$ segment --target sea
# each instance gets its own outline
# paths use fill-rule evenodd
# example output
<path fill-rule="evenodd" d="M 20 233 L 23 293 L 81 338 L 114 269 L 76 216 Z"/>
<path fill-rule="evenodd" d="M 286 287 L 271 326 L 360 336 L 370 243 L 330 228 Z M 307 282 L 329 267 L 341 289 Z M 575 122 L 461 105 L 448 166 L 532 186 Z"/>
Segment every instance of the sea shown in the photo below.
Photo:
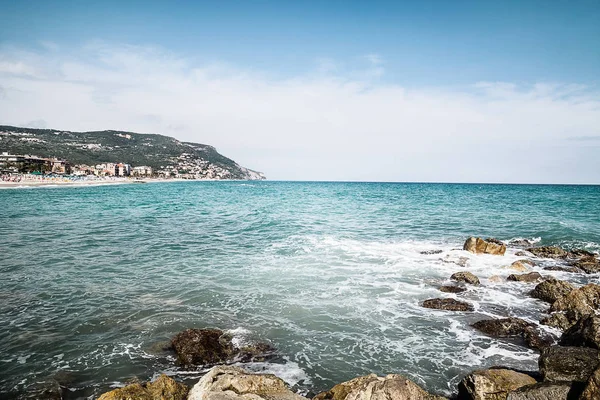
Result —
<path fill-rule="evenodd" d="M 473 322 L 488 318 L 515 316 L 537 323 L 549 306 L 526 295 L 536 284 L 504 281 L 520 248 L 509 247 L 504 256 L 474 255 L 461 249 L 468 236 L 493 237 L 506 242 L 521 238 L 539 244 L 600 251 L 600 186 L 468 184 L 233 181 L 194 181 L 98 186 L 0 189 L 0 399 L 41 398 L 59 384 L 66 399 L 94 399 L 101 393 L 137 380 L 146 381 L 164 373 L 192 385 L 207 369 L 182 369 L 165 346 L 174 335 L 187 328 L 220 328 L 234 335 L 236 343 L 268 342 L 278 350 L 275 358 L 243 365 L 251 371 L 275 373 L 299 393 L 310 396 L 351 378 L 372 373 L 405 375 L 429 391 L 443 395 L 455 394 L 458 381 L 472 370 L 498 365 L 525 370 L 536 370 L 538 353 L 513 340 L 489 338 L 470 327 Z M 438 286 L 451 283 L 450 274 L 467 270 L 478 276 L 482 283 L 461 294 L 441 293 Z M 474 304 L 474 312 L 455 312 L 426 309 L 420 305 L 425 299 L 451 296 Z M 598 282 L 598 276 L 543 270 L 557 261 L 544 260 L 532 270 L 578 283 Z"/>

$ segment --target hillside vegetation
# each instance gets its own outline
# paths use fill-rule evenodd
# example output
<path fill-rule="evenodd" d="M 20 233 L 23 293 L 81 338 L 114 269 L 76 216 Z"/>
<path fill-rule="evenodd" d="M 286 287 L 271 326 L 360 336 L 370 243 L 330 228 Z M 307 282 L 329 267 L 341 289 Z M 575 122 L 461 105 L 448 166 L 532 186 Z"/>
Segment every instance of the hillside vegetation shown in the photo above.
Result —
<path fill-rule="evenodd" d="M 156 170 L 177 170 L 183 173 L 191 172 L 195 168 L 211 168 L 222 172 L 220 178 L 237 179 L 265 179 L 262 174 L 240 166 L 234 161 L 222 155 L 213 147 L 209 145 L 179 141 L 174 138 L 157 134 L 142 134 L 130 132 L 109 130 L 105 131 L 75 132 L 50 129 L 37 129 L 8 126 L 0 126 L 0 152 L 8 152 L 12 154 L 24 154 L 65 159 L 74 165 L 78 164 L 95 165 L 101 163 L 126 163 L 135 166 L 149 166 Z"/>

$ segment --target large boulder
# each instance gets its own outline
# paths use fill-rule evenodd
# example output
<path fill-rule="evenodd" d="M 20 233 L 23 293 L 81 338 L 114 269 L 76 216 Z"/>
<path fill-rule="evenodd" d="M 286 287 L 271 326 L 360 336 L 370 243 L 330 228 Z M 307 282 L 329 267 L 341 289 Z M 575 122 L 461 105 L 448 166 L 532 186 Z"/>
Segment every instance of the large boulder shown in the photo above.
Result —
<path fill-rule="evenodd" d="M 475 285 L 479 285 L 480 283 L 479 278 L 470 272 L 458 272 L 451 275 L 450 279 L 460 282 L 463 282 Z"/>
<path fill-rule="evenodd" d="M 552 346 L 542 350 L 539 360 L 539 367 L 544 381 L 555 382 L 564 382 L 569 381 L 582 382 L 586 382 L 600 363 L 598 350 L 584 347 L 574 347 Z"/>
<path fill-rule="evenodd" d="M 579 400 L 596 400 L 600 399 L 600 368 L 597 368 L 594 372 L 590 377 L 586 383 L 585 389 L 579 398 Z"/>
<path fill-rule="evenodd" d="M 454 311 L 472 311 L 474 310 L 473 306 L 469 303 L 460 301 L 450 298 L 438 298 L 434 299 L 430 299 L 426 300 L 421 305 L 426 308 L 443 310 Z"/>
<path fill-rule="evenodd" d="M 508 394 L 507 400 L 569 400 L 577 397 L 572 396 L 574 391 L 571 383 L 567 382 L 559 383 L 543 382 L 532 385 L 522 387 Z"/>
<path fill-rule="evenodd" d="M 215 366 L 196 383 L 190 391 L 188 400 L 302 400 L 306 400 L 305 398 L 292 392 L 283 380 L 271 374 L 252 374 L 238 367 L 230 366 Z"/>
<path fill-rule="evenodd" d="M 533 254 L 538 257 L 543 258 L 551 258 L 555 259 L 560 258 L 566 258 L 568 254 L 566 251 L 559 247 L 553 246 L 544 246 L 542 247 L 536 247 L 528 248 L 527 251 Z"/>
<path fill-rule="evenodd" d="M 243 362 L 247 362 L 255 359 L 260 360 L 273 353 L 274 349 L 269 345 L 264 343 L 260 343 L 246 346 L 240 348 L 234 345 L 232 336 L 218 329 L 188 329 L 174 336 L 171 342 L 173 348 L 177 354 L 178 360 L 181 365 L 185 367 L 197 365 L 210 365 L 234 360 Z"/>
<path fill-rule="evenodd" d="M 551 303 L 553 303 L 560 298 L 571 292 L 576 287 L 569 283 L 554 278 L 550 278 L 537 285 L 530 294 L 533 297 Z"/>
<path fill-rule="evenodd" d="M 137 383 L 102 394 L 98 400 L 181 400 L 185 400 L 188 393 L 188 388 L 182 384 L 165 375 L 162 375 L 153 382 L 143 384 Z"/>
<path fill-rule="evenodd" d="M 590 347 L 600 349 L 600 317 L 592 315 L 579 319 L 579 320 L 561 336 L 559 344 L 563 346 L 575 346 Z"/>
<path fill-rule="evenodd" d="M 458 385 L 458 398 L 462 400 L 506 400 L 509 393 L 525 386 L 537 383 L 537 381 L 529 375 L 507 369 L 488 369 L 475 371 L 465 377 Z"/>
<path fill-rule="evenodd" d="M 374 374 L 355 378 L 349 381 L 338 384 L 328 391 L 319 394 L 312 399 L 315 400 L 385 400 L 389 399 L 398 400 L 446 400 L 446 398 L 430 394 L 413 382 L 400 375 L 388 375 L 384 377 L 379 377 Z"/>
<path fill-rule="evenodd" d="M 463 249 L 476 254 L 483 254 L 504 255 L 506 250 L 506 246 L 501 242 L 495 239 L 488 239 L 487 241 L 481 238 L 469 237 L 464 244 Z"/>
<path fill-rule="evenodd" d="M 529 283 L 538 281 L 542 279 L 542 275 L 537 272 L 529 272 L 531 273 L 521 274 L 512 274 L 508 276 L 507 280 L 512 281 L 522 282 L 526 282 Z"/>
<path fill-rule="evenodd" d="M 594 284 L 589 284 L 571 291 L 567 294 L 557 299 L 551 306 L 550 311 L 561 313 L 565 316 L 568 322 L 565 326 L 561 326 L 561 328 L 569 328 L 577 322 L 581 318 L 586 316 L 595 314 L 600 307 L 600 285 Z"/>

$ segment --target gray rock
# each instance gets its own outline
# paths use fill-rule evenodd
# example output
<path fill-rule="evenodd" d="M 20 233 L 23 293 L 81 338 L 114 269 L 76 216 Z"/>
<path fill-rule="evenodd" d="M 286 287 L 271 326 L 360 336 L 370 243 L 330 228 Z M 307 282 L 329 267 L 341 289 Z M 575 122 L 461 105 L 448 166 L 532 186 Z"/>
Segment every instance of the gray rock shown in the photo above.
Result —
<path fill-rule="evenodd" d="M 480 283 L 479 278 L 473 274 L 469 272 L 458 272 L 453 274 L 450 278 L 450 279 L 461 282 L 469 283 L 475 285 L 479 285 Z"/>
<path fill-rule="evenodd" d="M 542 279 L 542 275 L 537 272 L 529 272 L 531 273 L 521 274 L 512 274 L 508 276 L 507 280 L 512 281 L 522 282 L 526 282 L 529 283 L 538 281 Z"/>
<path fill-rule="evenodd" d="M 430 299 L 426 300 L 421 305 L 426 308 L 443 310 L 452 311 L 473 311 L 474 309 L 472 305 L 466 302 L 459 301 L 451 298 L 438 298 L 434 299 Z"/>
<path fill-rule="evenodd" d="M 450 285 L 443 285 L 445 286 L 440 286 L 438 289 L 443 292 L 450 293 L 461 293 L 466 291 L 467 289 L 463 287 Z"/>
<path fill-rule="evenodd" d="M 590 377 L 599 364 L 599 353 L 597 349 L 581 347 L 573 347 L 553 346 L 542 350 L 539 360 L 539 367 L 544 381 L 551 382 L 564 382 L 569 381 L 582 382 L 586 382 Z"/>
<path fill-rule="evenodd" d="M 569 400 L 569 395 L 572 389 L 572 385 L 568 382 L 562 383 L 551 383 L 547 382 L 545 383 L 539 383 L 532 385 L 522 387 L 508 394 L 507 400 Z"/>

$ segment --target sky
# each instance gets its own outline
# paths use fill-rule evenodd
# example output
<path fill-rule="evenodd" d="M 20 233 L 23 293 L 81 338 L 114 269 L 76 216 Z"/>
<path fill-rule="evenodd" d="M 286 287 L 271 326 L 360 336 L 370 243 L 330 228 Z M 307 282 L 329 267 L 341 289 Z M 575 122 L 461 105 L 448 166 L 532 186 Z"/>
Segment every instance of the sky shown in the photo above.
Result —
<path fill-rule="evenodd" d="M 590 1 L 267 1 L 171 2 L 141 1 L 0 1 L 0 124 L 70 130 L 119 130 L 170 135 L 178 139 L 209 144 L 242 165 L 265 173 L 270 180 L 293 180 L 550 183 L 600 183 L 600 0 Z"/>

